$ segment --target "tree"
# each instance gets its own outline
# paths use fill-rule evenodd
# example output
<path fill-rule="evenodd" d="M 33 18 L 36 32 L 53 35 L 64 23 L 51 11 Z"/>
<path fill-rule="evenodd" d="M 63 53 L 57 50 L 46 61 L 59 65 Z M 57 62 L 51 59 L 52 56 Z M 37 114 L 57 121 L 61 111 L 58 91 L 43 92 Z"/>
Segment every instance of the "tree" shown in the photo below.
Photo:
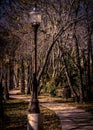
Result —
<path fill-rule="evenodd" d="M 93 65 L 92 43 L 92 35 L 93 33 L 92 28 L 93 24 L 92 17 L 93 17 L 92 0 L 87 1 L 81 0 L 82 1 L 78 0 L 77 1 L 73 0 L 62 0 L 56 1 L 52 0 L 48 1 L 49 0 L 42 1 L 44 0 L 39 0 L 35 2 L 37 2 L 39 8 L 43 8 L 42 15 L 43 13 L 42 19 L 43 19 L 40 27 L 38 33 L 38 69 L 38 82 L 40 83 L 42 78 L 44 77 L 45 79 L 41 81 L 47 81 L 47 74 L 50 79 L 53 78 L 57 79 L 57 81 L 56 85 L 58 85 L 58 76 L 59 78 L 59 82 L 65 84 L 65 81 L 69 84 L 70 88 L 75 91 L 73 92 L 75 95 L 80 97 L 80 102 L 84 102 L 83 101 L 85 97 L 89 99 L 91 97 L 87 96 L 90 95 L 92 86 L 92 76 L 90 68 L 91 66 L 91 61 Z M 8 57 L 14 56 L 17 61 L 19 61 L 24 58 L 26 63 L 27 58 L 32 57 L 31 68 L 29 68 L 30 64 L 28 67 L 28 72 L 27 71 L 27 67 L 23 67 L 24 65 L 21 66 L 22 70 L 23 76 L 24 74 L 23 79 L 27 80 L 25 77 L 28 73 L 28 85 L 31 81 L 32 83 L 32 77 L 29 82 L 30 72 L 32 76 L 34 66 L 33 62 L 34 58 L 33 31 L 32 26 L 28 23 L 30 22 L 26 19 L 26 15 L 30 9 L 33 5 L 33 1 L 23 0 L 19 1 L 11 1 L 3 3 L 1 1 L 1 7 L 0 9 L 2 13 L 1 15 L 0 24 L 0 29 L 3 30 L 0 36 L 2 39 L 2 49 L 5 50 L 0 52 L 2 56 L 3 57 L 6 53 Z M 86 48 L 87 52 L 87 53 L 85 57 L 84 56 L 85 52 L 83 52 Z M 85 66 L 84 60 L 86 60 L 88 64 Z M 7 8 L 7 14 L 6 11 L 6 6 Z M 85 75 L 86 77 L 87 75 L 87 81 L 86 79 Z M 93 68 L 92 66 L 92 70 L 93 72 Z M 75 79 L 76 83 L 74 81 Z M 4 44 L 7 43 L 9 44 Z M 14 68 L 15 70 L 15 65 Z M 76 72 L 74 71 L 77 70 Z"/>

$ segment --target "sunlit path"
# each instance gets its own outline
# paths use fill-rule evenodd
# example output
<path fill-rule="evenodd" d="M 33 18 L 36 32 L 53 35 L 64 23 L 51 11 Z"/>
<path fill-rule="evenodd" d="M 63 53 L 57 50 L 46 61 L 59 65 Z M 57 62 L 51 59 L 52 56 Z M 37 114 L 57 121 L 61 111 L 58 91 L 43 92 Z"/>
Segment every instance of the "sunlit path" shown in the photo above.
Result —
<path fill-rule="evenodd" d="M 83 111 L 85 110 L 78 109 L 74 107 L 69 106 L 63 103 L 43 103 L 41 104 L 52 110 L 56 112 L 56 113 L 60 118 L 62 125 L 62 130 L 93 130 L 93 115 L 90 114 L 90 113 Z"/>
<path fill-rule="evenodd" d="M 47 107 L 47 108 L 52 110 L 55 111 L 55 112 L 59 117 L 61 121 L 62 126 L 62 130 L 93 130 L 93 115 L 89 113 L 84 111 L 85 110 L 74 108 L 76 107 L 69 106 L 68 104 L 64 103 L 59 103 L 51 102 L 51 98 L 49 101 L 49 98 L 45 98 L 43 99 L 39 99 L 40 104 L 45 107 Z M 11 98 L 15 98 L 25 100 L 27 101 L 28 99 L 30 102 L 30 96 L 20 95 L 15 94 L 19 92 L 19 90 L 15 90 L 10 92 L 10 96 Z"/>

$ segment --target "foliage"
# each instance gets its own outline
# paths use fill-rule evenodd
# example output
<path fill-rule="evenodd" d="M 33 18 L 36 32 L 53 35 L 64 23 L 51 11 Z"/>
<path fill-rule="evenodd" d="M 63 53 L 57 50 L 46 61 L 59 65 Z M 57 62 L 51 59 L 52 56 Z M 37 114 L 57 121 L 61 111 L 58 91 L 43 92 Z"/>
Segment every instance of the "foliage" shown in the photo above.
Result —
<path fill-rule="evenodd" d="M 57 79 L 57 83 L 52 84 L 49 80 L 48 91 L 52 96 L 56 94 L 56 87 L 60 82 L 64 86 L 69 85 L 74 94 L 73 95 L 77 96 L 77 92 L 80 99 L 83 103 L 85 96 L 87 100 L 91 100 L 92 91 L 93 71 L 93 47 L 92 43 L 93 39 L 93 1 L 91 0 L 85 1 L 87 0 L 58 0 L 60 1 L 54 0 L 47 1 L 41 0 L 37 1 L 39 9 L 41 9 L 42 15 L 42 22 L 38 31 L 37 57 L 38 61 L 37 70 L 38 70 L 37 79 L 40 81 L 41 78 L 48 73 L 49 77 L 53 77 Z M 0 50 L 0 60 L 2 59 L 0 66 L 2 71 L 0 71 L 0 75 L 1 77 L 4 73 L 5 66 L 2 64 L 4 57 L 6 61 L 12 59 L 16 60 L 15 64 L 19 64 L 23 59 L 29 60 L 27 62 L 31 59 L 31 64 L 30 73 L 32 74 L 34 71 L 34 38 L 33 29 L 27 17 L 29 11 L 33 6 L 34 1 L 24 0 L 7 0 L 1 0 L 0 5 L 0 39 L 1 43 Z M 9 75 L 9 68 L 6 75 L 3 80 L 8 82 L 6 84 L 10 83 L 9 79 L 13 80 L 15 76 L 16 81 L 19 81 L 18 78 L 15 65 L 14 67 L 15 71 Z M 25 75 L 23 79 L 27 82 L 31 80 L 31 77 L 27 73 L 27 67 L 25 67 L 24 70 L 26 77 L 30 77 L 30 80 L 25 79 Z M 13 70 L 12 65 L 11 70 Z M 90 71 L 90 66 L 92 67 Z M 20 79 L 20 73 L 19 76 Z"/>
<path fill-rule="evenodd" d="M 46 85 L 47 89 L 47 92 L 52 96 L 56 96 L 56 89 L 55 80 L 53 79 L 49 81 L 48 81 Z"/>

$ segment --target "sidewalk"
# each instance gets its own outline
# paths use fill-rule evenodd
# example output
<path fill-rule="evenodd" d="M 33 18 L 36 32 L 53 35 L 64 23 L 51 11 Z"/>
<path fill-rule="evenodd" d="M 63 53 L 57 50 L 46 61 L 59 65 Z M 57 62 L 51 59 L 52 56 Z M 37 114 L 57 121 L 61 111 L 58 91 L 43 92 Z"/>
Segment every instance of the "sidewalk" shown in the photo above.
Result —
<path fill-rule="evenodd" d="M 90 114 L 90 113 L 83 111 L 85 110 L 78 109 L 74 107 L 69 106 L 63 103 L 43 103 L 42 105 L 54 111 L 55 111 L 55 112 L 59 117 L 61 121 L 62 125 L 62 130 L 93 130 L 93 115 Z"/>
<path fill-rule="evenodd" d="M 89 113 L 84 111 L 85 110 L 74 108 L 76 107 L 72 107 L 70 106 L 65 103 L 56 103 L 48 101 L 44 98 L 44 100 L 40 99 L 39 100 L 40 104 L 45 107 L 46 107 L 51 110 L 55 111 L 55 112 L 59 117 L 61 121 L 62 126 L 62 130 L 93 130 L 93 115 Z M 19 95 L 16 95 L 17 92 L 18 94 L 18 90 L 13 90 L 15 91 L 11 91 L 10 94 L 11 98 L 15 98 L 24 100 L 29 101 L 30 101 L 30 96 L 26 96 L 22 95 L 23 96 Z"/>

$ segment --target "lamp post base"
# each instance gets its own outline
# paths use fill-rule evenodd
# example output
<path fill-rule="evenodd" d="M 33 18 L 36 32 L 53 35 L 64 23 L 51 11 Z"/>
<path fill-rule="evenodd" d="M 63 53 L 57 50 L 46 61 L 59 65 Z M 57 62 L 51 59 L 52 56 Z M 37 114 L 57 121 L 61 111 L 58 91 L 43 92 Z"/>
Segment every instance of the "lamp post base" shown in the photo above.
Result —
<path fill-rule="evenodd" d="M 40 114 L 39 103 L 37 99 L 32 99 L 32 100 L 29 105 L 28 113 L 27 118 L 28 121 L 27 126 L 27 130 L 39 130 L 39 119 L 40 121 L 39 116 Z"/>
<path fill-rule="evenodd" d="M 40 114 L 36 113 L 28 113 L 27 120 L 28 118 L 27 130 L 39 130 L 39 119 L 40 115 L 39 117 Z"/>

